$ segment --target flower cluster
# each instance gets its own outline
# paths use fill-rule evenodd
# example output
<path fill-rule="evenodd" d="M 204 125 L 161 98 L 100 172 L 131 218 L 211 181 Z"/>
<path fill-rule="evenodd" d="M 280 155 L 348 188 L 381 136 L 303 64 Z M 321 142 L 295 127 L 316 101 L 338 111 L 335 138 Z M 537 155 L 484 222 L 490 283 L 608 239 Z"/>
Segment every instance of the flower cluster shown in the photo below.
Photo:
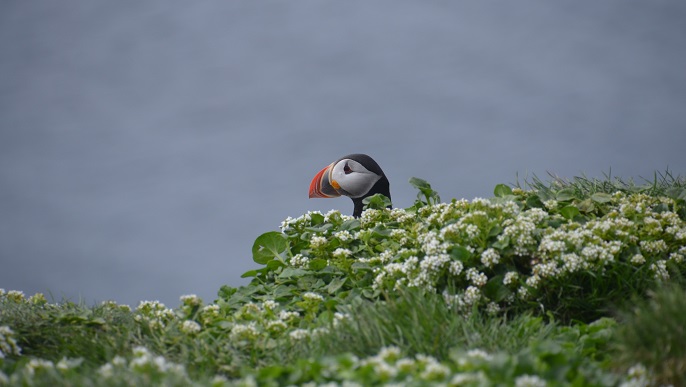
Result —
<path fill-rule="evenodd" d="M 162 303 L 158 301 L 141 301 L 137 308 L 134 318 L 137 322 L 145 324 L 152 329 L 161 329 L 166 327 L 168 323 L 177 319 L 174 310 L 168 308 Z"/>
<path fill-rule="evenodd" d="M 296 367 L 281 367 L 277 373 L 265 373 L 266 378 L 255 380 L 255 376 L 251 375 L 237 381 L 238 385 L 251 385 L 272 384 L 276 381 L 268 377 L 273 374 L 282 376 L 288 375 L 299 385 L 337 385 L 351 386 L 374 385 L 443 385 L 448 386 L 479 385 L 511 385 L 519 387 L 544 387 L 551 381 L 553 385 L 571 383 L 573 378 L 576 383 L 596 385 L 601 384 L 599 379 L 589 379 L 593 373 L 569 374 L 570 379 L 566 383 L 558 379 L 547 379 L 544 375 L 551 376 L 551 367 L 556 367 L 560 357 L 566 358 L 576 356 L 571 352 L 560 352 L 554 360 L 546 352 L 524 351 L 518 354 L 490 353 L 480 349 L 472 349 L 453 353 L 449 360 L 440 361 L 433 357 L 423 354 L 404 356 L 400 348 L 392 346 L 381 348 L 377 354 L 361 359 L 351 354 L 344 354 L 332 359 L 317 360 L 313 359 L 301 364 L 309 371 L 304 372 Z M 322 370 L 315 375 L 311 375 L 313 369 Z M 627 376 L 626 381 L 637 377 L 632 374 Z M 574 361 L 585 361 L 580 358 L 574 358 Z"/>
<path fill-rule="evenodd" d="M 17 355 L 17 356 L 21 354 L 21 349 L 18 345 L 16 340 L 14 337 L 14 332 L 7 326 L 0 326 L 0 359 L 7 357 L 5 356 Z"/>
<path fill-rule="evenodd" d="M 98 370 L 98 374 L 106 380 L 109 379 L 113 381 L 132 380 L 135 375 L 147 375 L 148 380 L 156 380 L 166 384 L 164 381 L 174 381 L 174 384 L 191 382 L 183 365 L 177 364 L 169 361 L 162 356 L 156 356 L 146 348 L 140 346 L 133 349 L 133 357 L 129 360 L 120 356 L 116 356 L 110 361 L 101 366 Z"/>
<path fill-rule="evenodd" d="M 562 283 L 566 278 L 585 273 L 595 276 L 614 270 L 626 262 L 639 271 L 644 265 L 657 281 L 670 279 L 668 260 L 680 265 L 685 260 L 686 224 L 675 211 L 676 205 L 673 199 L 645 195 L 617 193 L 598 197 L 605 209 L 597 216 L 592 213 L 580 222 L 572 220 L 573 215 L 591 207 L 573 207 L 577 203 L 563 195 L 555 199 L 547 199 L 542 207 L 530 207 L 527 198 L 536 193 L 518 190 L 511 199 L 488 199 L 460 200 L 408 209 L 367 209 L 359 221 L 332 211 L 325 216 L 314 211 L 295 219 L 287 219 L 282 229 L 286 238 L 292 241 L 290 266 L 311 269 L 312 262 L 323 258 L 327 265 L 354 275 L 356 270 L 370 270 L 373 274 L 370 286 L 374 291 L 395 290 L 402 287 L 417 287 L 443 293 L 450 304 L 465 307 L 477 304 L 493 312 L 521 300 L 530 301 L 541 296 L 540 289 L 552 283 Z"/>

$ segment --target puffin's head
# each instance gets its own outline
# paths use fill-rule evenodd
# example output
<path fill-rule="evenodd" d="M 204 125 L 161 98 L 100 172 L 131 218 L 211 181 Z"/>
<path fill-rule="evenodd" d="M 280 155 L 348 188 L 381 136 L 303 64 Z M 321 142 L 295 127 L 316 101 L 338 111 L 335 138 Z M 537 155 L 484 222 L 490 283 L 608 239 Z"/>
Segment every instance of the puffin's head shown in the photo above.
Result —
<path fill-rule="evenodd" d="M 355 205 L 353 216 L 360 217 L 363 208 L 362 199 L 380 192 L 390 199 L 389 183 L 384 173 L 376 162 L 369 156 L 362 154 L 351 154 L 341 158 L 327 166 L 317 173 L 310 184 L 309 198 L 331 198 L 343 195 L 351 198 Z"/>

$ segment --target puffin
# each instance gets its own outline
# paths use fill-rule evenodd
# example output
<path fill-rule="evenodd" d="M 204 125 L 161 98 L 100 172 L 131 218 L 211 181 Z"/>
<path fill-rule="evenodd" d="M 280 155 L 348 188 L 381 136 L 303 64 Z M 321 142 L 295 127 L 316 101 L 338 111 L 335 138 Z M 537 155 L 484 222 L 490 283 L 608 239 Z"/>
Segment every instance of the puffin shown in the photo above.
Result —
<path fill-rule="evenodd" d="M 389 181 L 376 161 L 366 154 L 350 154 L 340 158 L 322 169 L 314 176 L 309 188 L 309 198 L 330 198 L 342 196 L 350 197 L 354 205 L 353 217 L 359 218 L 363 210 L 363 199 L 376 194 L 382 194 L 391 200 Z"/>

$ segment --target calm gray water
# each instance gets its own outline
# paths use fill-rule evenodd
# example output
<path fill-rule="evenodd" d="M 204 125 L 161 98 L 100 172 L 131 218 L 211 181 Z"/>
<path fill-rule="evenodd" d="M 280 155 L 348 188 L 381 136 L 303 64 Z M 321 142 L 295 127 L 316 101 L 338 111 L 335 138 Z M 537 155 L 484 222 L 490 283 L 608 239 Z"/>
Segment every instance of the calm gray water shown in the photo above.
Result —
<path fill-rule="evenodd" d="M 686 173 L 686 4 L 682 1 L 492 1 L 488 2 L 410 1 L 283 2 L 93 1 L 9 0 L 0 5 L 0 287 L 90 303 L 110 299 L 135 305 L 141 300 L 158 299 L 174 307 L 182 294 L 195 293 L 210 302 L 222 284 L 243 285 L 242 273 L 255 267 L 250 250 L 257 235 L 277 228 L 282 219 L 312 210 L 353 212 L 349 199 L 308 200 L 309 179 L 321 168 L 346 153 L 361 152 L 374 156 L 389 177 L 395 206 L 411 206 L 416 193 L 406 181 L 413 175 L 430 181 L 444 199 L 488 197 L 497 183 L 515 182 L 516 175 L 602 176 L 604 172 L 626 177 L 648 176 L 669 166 L 677 175 Z"/>

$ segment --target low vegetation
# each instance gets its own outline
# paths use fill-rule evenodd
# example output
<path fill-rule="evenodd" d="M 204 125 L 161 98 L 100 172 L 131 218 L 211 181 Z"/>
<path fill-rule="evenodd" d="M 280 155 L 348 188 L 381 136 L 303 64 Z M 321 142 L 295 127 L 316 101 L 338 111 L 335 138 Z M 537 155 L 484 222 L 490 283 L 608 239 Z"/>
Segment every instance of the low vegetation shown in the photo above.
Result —
<path fill-rule="evenodd" d="M 248 286 L 220 288 L 217 299 L 208 304 L 194 295 L 181 296 L 179 307 L 173 309 L 154 301 L 144 301 L 134 308 L 108 301 L 91 307 L 67 301 L 52 304 L 40 293 L 27 298 L 22 292 L 0 290 L 0 385 L 173 385 L 244 386 L 261 385 L 416 385 L 611 386 L 682 385 L 686 380 L 686 283 L 686 181 L 666 171 L 644 186 L 616 179 L 533 180 L 521 186 L 497 185 L 492 198 L 443 202 L 426 182 L 414 178 L 410 181 L 419 191 L 416 203 L 408 209 L 386 209 L 387 199 L 381 196 L 370 197 L 362 217 L 356 220 L 337 211 L 313 212 L 284 220 L 279 230 L 260 235 L 253 246 L 253 259 L 260 267 L 243 275 L 252 279 Z"/>

